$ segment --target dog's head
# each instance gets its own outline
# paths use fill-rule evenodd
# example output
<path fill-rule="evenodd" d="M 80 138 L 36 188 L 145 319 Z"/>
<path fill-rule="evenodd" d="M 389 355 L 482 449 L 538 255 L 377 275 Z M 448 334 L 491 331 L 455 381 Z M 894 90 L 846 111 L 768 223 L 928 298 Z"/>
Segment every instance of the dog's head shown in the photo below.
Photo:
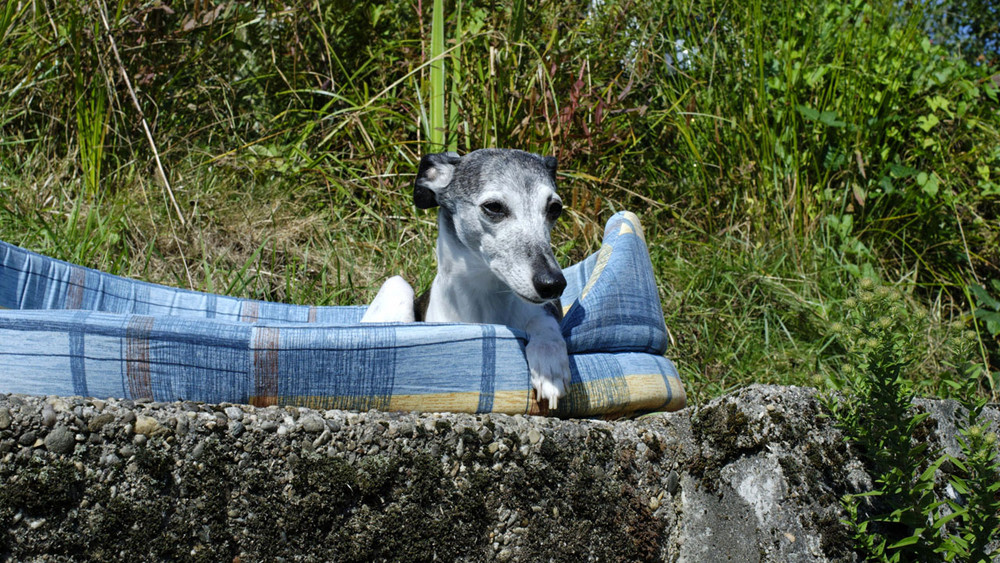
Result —
<path fill-rule="evenodd" d="M 416 207 L 424 209 L 441 206 L 441 228 L 451 231 L 455 239 L 473 254 L 480 257 L 493 273 L 524 301 L 542 303 L 559 298 L 567 284 L 551 250 L 550 231 L 562 211 L 562 201 L 556 193 L 556 159 L 517 150 L 495 149 L 481 149 L 462 156 L 452 152 L 425 155 L 421 160 L 415 184 L 414 198 Z"/>

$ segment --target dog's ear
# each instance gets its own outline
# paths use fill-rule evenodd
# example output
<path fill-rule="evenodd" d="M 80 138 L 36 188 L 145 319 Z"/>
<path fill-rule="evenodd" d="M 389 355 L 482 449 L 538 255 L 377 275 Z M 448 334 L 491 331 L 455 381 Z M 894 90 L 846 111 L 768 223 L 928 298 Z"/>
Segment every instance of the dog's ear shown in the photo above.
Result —
<path fill-rule="evenodd" d="M 453 179 L 454 169 L 461 157 L 456 152 L 445 152 L 424 155 L 421 159 L 414 187 L 414 203 L 417 208 L 424 209 L 432 208 L 438 205 L 437 192 L 447 187 Z"/>
<path fill-rule="evenodd" d="M 558 161 L 556 157 L 552 156 L 548 156 L 543 158 L 543 162 L 546 167 L 550 173 L 553 180 L 555 180 L 556 172 L 558 165 Z"/>

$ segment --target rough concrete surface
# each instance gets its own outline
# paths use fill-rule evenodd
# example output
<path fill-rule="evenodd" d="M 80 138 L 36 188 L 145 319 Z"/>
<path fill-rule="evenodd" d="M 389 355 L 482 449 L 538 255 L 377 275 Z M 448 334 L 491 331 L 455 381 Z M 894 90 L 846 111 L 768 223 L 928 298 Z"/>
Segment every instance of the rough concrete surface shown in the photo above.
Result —
<path fill-rule="evenodd" d="M 870 475 L 825 415 L 813 389 L 754 385 L 695 409 L 623 421 L 563 420 L 523 416 L 324 411 L 306 409 L 0 395 L 0 560 L 23 561 L 89 560 L 314 561 L 430 560 L 505 561 L 854 561 L 839 499 L 846 493 L 868 490 Z M 960 409 L 949 401 L 921 401 L 917 407 L 931 412 L 926 436 L 938 446 L 958 453 L 954 432 Z M 996 428 L 1000 415 L 992 408 L 986 413 Z"/>

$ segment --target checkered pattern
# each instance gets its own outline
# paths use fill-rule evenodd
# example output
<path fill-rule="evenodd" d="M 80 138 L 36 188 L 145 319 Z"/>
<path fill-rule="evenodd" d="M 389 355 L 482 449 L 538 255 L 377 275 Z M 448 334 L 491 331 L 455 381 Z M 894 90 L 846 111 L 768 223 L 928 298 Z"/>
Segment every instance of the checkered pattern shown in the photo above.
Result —
<path fill-rule="evenodd" d="M 242 403 L 261 405 L 301 405 L 320 408 L 522 413 L 544 413 L 544 406 L 534 401 L 524 351 L 526 334 L 501 325 L 419 323 L 413 324 L 358 324 L 366 307 L 316 307 L 254 301 L 172 288 L 123 278 L 55 260 L 0 241 L 0 309 L 0 392 Z M 673 363 L 663 356 L 668 341 L 650 261 L 637 217 L 624 211 L 609 220 L 600 252 L 566 270 L 565 317 L 561 326 L 569 348 L 572 379 L 568 394 L 551 414 L 563 416 L 613 416 L 683 408 L 686 396 Z"/>

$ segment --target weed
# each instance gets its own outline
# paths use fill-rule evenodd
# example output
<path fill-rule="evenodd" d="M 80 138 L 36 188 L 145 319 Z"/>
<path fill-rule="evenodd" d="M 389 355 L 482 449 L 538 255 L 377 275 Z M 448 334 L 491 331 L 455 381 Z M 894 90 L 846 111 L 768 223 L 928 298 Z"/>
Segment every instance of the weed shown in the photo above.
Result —
<path fill-rule="evenodd" d="M 1000 465 L 995 435 L 986 433 L 978 417 L 985 402 L 984 398 L 971 408 L 960 440 L 964 461 L 931 449 L 926 441 L 918 438 L 929 414 L 913 410 L 913 386 L 906 372 L 918 361 L 921 330 L 906 315 L 900 291 L 864 277 L 859 283 L 857 294 L 844 303 L 846 321 L 832 324 L 831 331 L 846 352 L 841 374 L 845 397 L 827 399 L 837 425 L 864 458 L 873 476 L 874 490 L 844 497 L 844 505 L 857 547 L 867 560 L 904 561 L 939 559 L 969 561 L 989 560 L 985 549 L 1000 532 L 997 476 Z M 974 396 L 978 378 L 975 366 L 962 358 L 970 357 L 975 334 L 968 334 L 953 346 L 964 378 L 955 383 L 964 386 L 962 397 Z M 935 488 L 947 461 L 961 470 L 950 476 L 949 483 L 965 500 L 941 500 Z"/>
<path fill-rule="evenodd" d="M 964 459 L 948 458 L 960 470 L 950 478 L 950 484 L 958 495 L 946 501 L 951 514 L 945 517 L 956 521 L 956 531 L 945 538 L 939 551 L 946 555 L 946 560 L 969 561 L 991 561 L 1000 555 L 1000 549 L 989 550 L 989 546 L 995 538 L 1000 537 L 1000 454 L 997 447 L 997 434 L 984 425 L 979 417 L 986 400 L 980 400 L 968 407 L 968 413 L 964 428 L 960 430 L 959 441 Z"/>

